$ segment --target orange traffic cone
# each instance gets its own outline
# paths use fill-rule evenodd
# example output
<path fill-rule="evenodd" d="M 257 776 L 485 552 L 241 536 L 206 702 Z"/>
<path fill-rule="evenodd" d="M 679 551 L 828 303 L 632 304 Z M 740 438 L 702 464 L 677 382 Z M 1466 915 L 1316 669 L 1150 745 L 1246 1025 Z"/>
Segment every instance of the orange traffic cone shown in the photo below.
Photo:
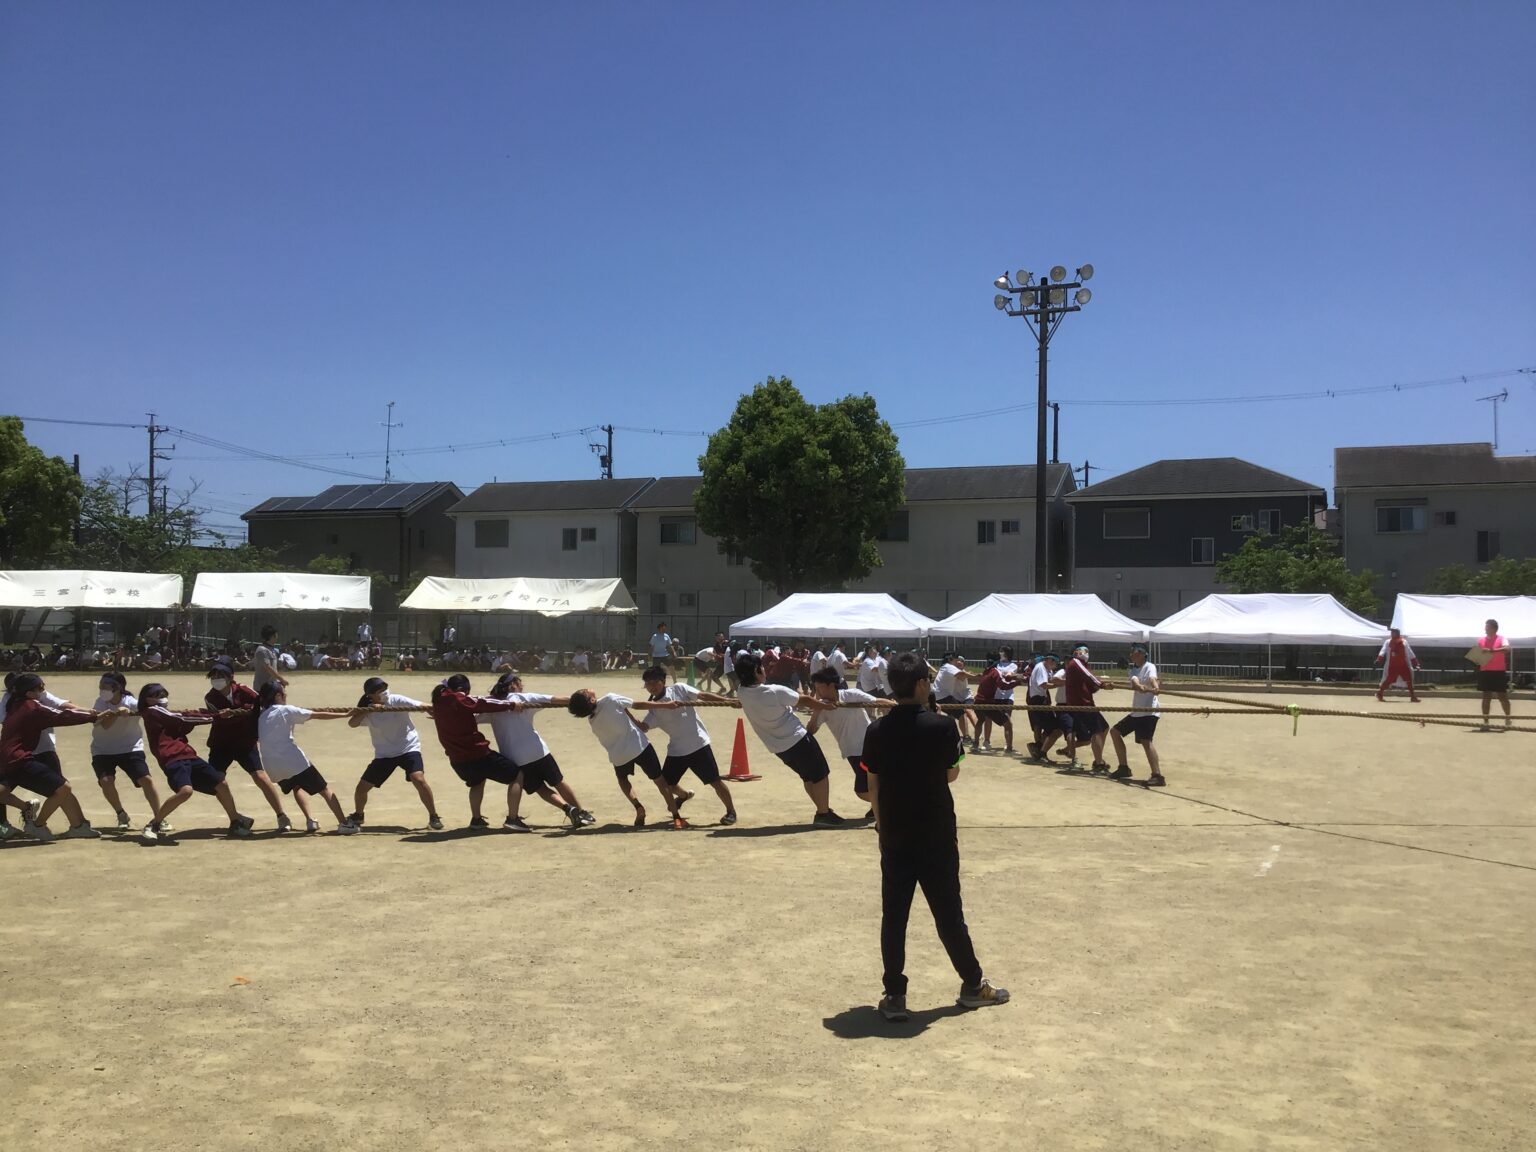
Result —
<path fill-rule="evenodd" d="M 725 779 L 735 782 L 745 782 L 759 780 L 762 776 L 750 773 L 745 739 L 744 720 L 738 718 L 729 774 Z"/>

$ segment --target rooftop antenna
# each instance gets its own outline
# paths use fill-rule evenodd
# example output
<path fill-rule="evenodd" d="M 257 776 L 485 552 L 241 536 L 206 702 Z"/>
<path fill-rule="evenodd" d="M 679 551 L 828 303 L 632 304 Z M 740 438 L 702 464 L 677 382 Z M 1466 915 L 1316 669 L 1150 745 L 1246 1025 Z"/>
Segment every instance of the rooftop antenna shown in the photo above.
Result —
<path fill-rule="evenodd" d="M 1499 436 L 1498 407 L 1500 403 L 1508 401 L 1509 394 L 1506 387 L 1500 393 L 1478 398 L 1478 402 L 1491 402 L 1493 411 L 1493 425 L 1494 429 L 1493 442 L 1493 447 L 1496 453 L 1499 447 Z"/>
<path fill-rule="evenodd" d="M 391 456 L 392 430 L 396 427 L 403 427 L 403 423 L 393 423 L 393 412 L 396 402 L 390 401 L 387 405 L 387 412 L 386 421 L 382 426 L 386 428 L 386 452 L 384 466 L 384 483 L 390 483 L 392 478 L 390 461 Z"/>

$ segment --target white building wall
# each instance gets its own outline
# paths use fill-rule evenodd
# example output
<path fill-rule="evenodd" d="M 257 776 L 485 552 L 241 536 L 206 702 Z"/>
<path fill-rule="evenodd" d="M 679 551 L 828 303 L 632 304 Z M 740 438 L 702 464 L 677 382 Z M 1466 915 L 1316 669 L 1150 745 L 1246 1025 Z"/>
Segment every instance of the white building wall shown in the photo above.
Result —
<path fill-rule="evenodd" d="M 1215 581 L 1215 569 L 1214 565 L 1177 567 L 1109 567 L 1077 568 L 1074 574 L 1074 592 L 1099 595 L 1111 608 L 1139 622 L 1156 623 L 1213 593 L 1225 589 Z"/>
<path fill-rule="evenodd" d="M 462 514 L 455 516 L 456 576 L 469 579 L 520 576 L 554 578 L 609 578 L 621 576 L 620 556 L 621 538 L 619 514 L 613 509 L 575 511 Z M 507 547 L 476 547 L 476 521 L 502 521 L 508 525 Z M 577 528 L 578 543 L 574 551 L 562 550 L 562 529 Z M 581 529 L 595 529 L 596 540 L 580 541 Z"/>

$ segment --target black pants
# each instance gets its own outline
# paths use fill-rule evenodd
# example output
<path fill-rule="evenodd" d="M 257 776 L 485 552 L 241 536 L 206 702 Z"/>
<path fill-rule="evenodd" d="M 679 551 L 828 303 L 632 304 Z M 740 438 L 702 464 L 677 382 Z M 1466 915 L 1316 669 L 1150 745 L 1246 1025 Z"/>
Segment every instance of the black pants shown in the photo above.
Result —
<path fill-rule="evenodd" d="M 982 978 L 982 969 L 976 957 L 963 914 L 960 886 L 958 846 L 953 843 L 882 849 L 882 911 L 881 946 L 884 969 L 884 990 L 887 995 L 905 995 L 908 981 L 904 973 L 906 930 L 915 888 L 921 884 L 940 939 L 964 985 L 974 988 Z"/>

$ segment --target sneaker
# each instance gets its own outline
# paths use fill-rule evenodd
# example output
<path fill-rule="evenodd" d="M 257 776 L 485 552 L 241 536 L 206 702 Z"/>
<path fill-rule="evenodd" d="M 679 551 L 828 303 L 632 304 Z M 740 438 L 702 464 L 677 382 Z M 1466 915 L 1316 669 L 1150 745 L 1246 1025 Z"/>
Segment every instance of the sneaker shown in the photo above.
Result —
<path fill-rule="evenodd" d="M 1166 779 L 1159 773 L 1154 773 L 1146 782 L 1145 787 L 1166 787 Z"/>
<path fill-rule="evenodd" d="M 159 832 L 164 836 L 173 833 L 175 830 L 171 821 L 167 819 L 162 819 L 158 825 Z"/>
<path fill-rule="evenodd" d="M 532 830 L 521 817 L 509 817 L 502 826 L 504 831 L 522 833 L 528 833 Z"/>
<path fill-rule="evenodd" d="M 671 828 L 675 830 L 681 830 L 688 829 L 690 826 L 687 820 L 680 815 L 673 815 L 671 823 Z"/>
<path fill-rule="evenodd" d="M 52 842 L 55 838 L 55 834 L 44 824 L 36 824 L 30 814 L 24 820 L 23 828 L 25 835 L 34 840 L 42 842 Z"/>
<path fill-rule="evenodd" d="M 145 843 L 154 843 L 158 841 L 160 837 L 155 823 L 152 821 L 143 827 L 140 833 L 140 840 Z"/>
<path fill-rule="evenodd" d="M 582 826 L 590 826 L 595 825 L 595 815 L 588 810 L 582 809 L 578 809 L 578 814 Z"/>
<path fill-rule="evenodd" d="M 675 798 L 674 810 L 679 813 L 683 805 L 696 796 L 694 791 L 685 789 Z"/>
<path fill-rule="evenodd" d="M 41 802 L 35 800 L 26 802 L 23 819 L 24 826 L 27 822 L 36 823 L 40 815 L 41 807 Z"/>
<path fill-rule="evenodd" d="M 1108 775 L 1110 772 L 1110 767 L 1107 762 L 1099 761 L 1095 761 L 1091 766 L 1090 771 L 1092 775 L 1099 776 Z"/>
<path fill-rule="evenodd" d="M 1034 759 L 1041 759 L 1043 754 L 1040 747 L 1037 742 L 1029 742 L 1026 746 L 1027 755 Z"/>
<path fill-rule="evenodd" d="M 1052 755 L 1064 760 L 1072 761 L 1076 759 L 1075 755 L 1075 751 L 1067 750 L 1059 750 L 1052 753 Z"/>
<path fill-rule="evenodd" d="M 286 813 L 282 813 L 277 816 L 277 830 L 279 834 L 286 833 L 292 831 L 292 821 Z"/>
<path fill-rule="evenodd" d="M 435 831 L 444 829 L 444 823 L 440 816 L 433 813 L 429 818 L 429 828 Z"/>
<path fill-rule="evenodd" d="M 338 824 L 337 833 L 341 835 L 350 835 L 357 834 L 362 829 L 350 818 Z"/>
<path fill-rule="evenodd" d="M 21 837 L 23 834 L 22 830 L 15 827 L 6 821 L 0 818 L 0 842 L 11 839 Z"/>
<path fill-rule="evenodd" d="M 124 811 L 118 811 L 116 814 L 116 831 L 123 832 L 131 831 L 132 823 L 128 814 Z"/>
<path fill-rule="evenodd" d="M 250 817 L 241 815 L 236 817 L 229 826 L 229 836 L 236 838 L 248 837 L 254 824 L 254 820 Z"/>
<path fill-rule="evenodd" d="M 68 829 L 59 838 L 64 839 L 96 839 L 101 838 L 102 833 L 92 827 L 88 821 L 83 821 L 79 824 Z"/>
<path fill-rule="evenodd" d="M 563 810 L 573 828 L 580 828 L 582 824 L 579 807 L 573 804 L 565 806 Z"/>
<path fill-rule="evenodd" d="M 985 978 L 974 988 L 962 986 L 958 999 L 960 1004 L 968 1008 L 978 1008 L 1006 1003 L 1009 999 L 1008 990 L 994 986 Z"/>
<path fill-rule="evenodd" d="M 315 833 L 319 831 L 320 827 L 318 820 L 311 818 L 306 820 L 306 833 Z"/>
<path fill-rule="evenodd" d="M 827 811 L 816 813 L 813 819 L 813 824 L 821 826 L 840 826 L 846 823 L 844 819 L 832 810 L 828 809 Z"/>
<path fill-rule="evenodd" d="M 873 822 L 876 818 L 876 814 L 873 808 L 871 806 L 863 818 L 866 822 Z"/>
<path fill-rule="evenodd" d="M 1133 774 L 1131 769 L 1126 765 L 1119 765 L 1110 775 L 1109 779 L 1116 780 L 1127 780 L 1132 778 Z"/>
<path fill-rule="evenodd" d="M 642 806 L 636 809 L 635 819 L 634 817 L 633 827 L 637 828 L 644 827 L 646 823 L 646 813 Z"/>
<path fill-rule="evenodd" d="M 473 816 L 470 821 L 468 827 L 472 829 L 480 829 L 489 828 L 489 822 L 484 816 Z"/>
<path fill-rule="evenodd" d="M 353 812 L 347 818 L 348 822 L 353 824 L 360 830 L 366 821 L 362 812 Z"/>
<path fill-rule="evenodd" d="M 733 811 L 728 811 L 720 818 L 720 824 L 727 826 L 735 825 L 737 822 L 737 814 Z"/>
<path fill-rule="evenodd" d="M 889 1022 L 907 1022 L 909 1018 L 905 995 L 886 995 L 881 998 L 878 1009 L 882 1017 Z"/>

